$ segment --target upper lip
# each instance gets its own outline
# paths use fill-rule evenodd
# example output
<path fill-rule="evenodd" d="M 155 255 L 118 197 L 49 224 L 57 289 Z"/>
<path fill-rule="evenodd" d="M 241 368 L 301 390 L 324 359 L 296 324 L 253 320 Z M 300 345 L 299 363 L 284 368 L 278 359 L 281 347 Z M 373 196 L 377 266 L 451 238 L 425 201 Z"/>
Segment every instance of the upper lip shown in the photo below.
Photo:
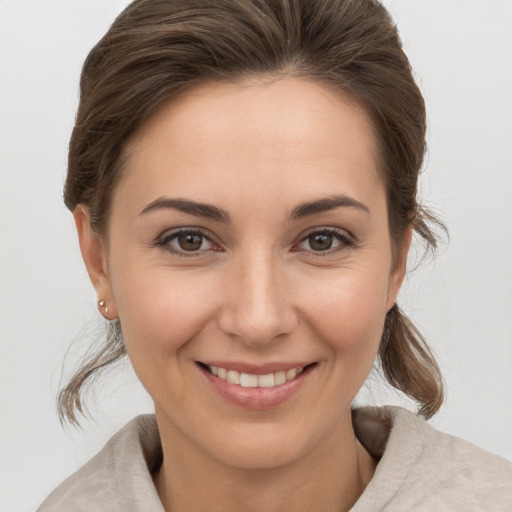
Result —
<path fill-rule="evenodd" d="M 296 368 L 302 368 L 313 363 L 312 361 L 303 362 L 299 361 L 275 362 L 271 362 L 263 364 L 255 364 L 237 361 L 204 360 L 206 361 L 197 361 L 199 363 L 210 366 L 214 366 L 243 373 L 257 375 L 265 375 L 282 371 L 287 371 Z"/>

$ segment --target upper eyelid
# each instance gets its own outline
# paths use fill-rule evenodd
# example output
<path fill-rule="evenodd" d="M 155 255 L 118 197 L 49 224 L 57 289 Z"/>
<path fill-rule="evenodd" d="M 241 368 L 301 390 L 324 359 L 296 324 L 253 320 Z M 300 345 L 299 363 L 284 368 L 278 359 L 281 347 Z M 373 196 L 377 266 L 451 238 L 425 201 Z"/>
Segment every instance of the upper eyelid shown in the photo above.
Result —
<path fill-rule="evenodd" d="M 313 228 L 303 233 L 293 245 L 291 249 L 294 252 L 303 252 L 296 247 L 298 246 L 307 240 L 307 238 L 316 233 L 326 233 L 333 234 L 342 243 L 341 247 L 336 247 L 323 251 L 304 250 L 316 257 L 326 257 L 341 250 L 349 248 L 353 248 L 357 246 L 357 240 L 351 233 L 344 229 L 331 227 L 316 227 L 318 228 Z M 345 241 L 341 240 L 345 238 Z"/>
<path fill-rule="evenodd" d="M 159 242 L 173 237 L 181 233 L 199 233 L 213 243 L 217 243 L 216 238 L 211 232 L 200 227 L 195 226 L 185 227 L 181 227 L 169 229 L 162 232 L 157 238 L 157 242 Z"/>
<path fill-rule="evenodd" d="M 355 243 L 356 241 L 356 237 L 352 233 L 345 229 L 334 227 L 327 226 L 323 226 L 319 227 L 310 228 L 302 233 L 298 238 L 299 242 L 304 240 L 313 234 L 326 232 L 334 234 L 339 234 L 344 236 L 349 239 Z"/>
<path fill-rule="evenodd" d="M 212 252 L 223 251 L 220 243 L 216 241 L 214 236 L 210 235 L 208 231 L 202 228 L 196 227 L 179 227 L 166 230 L 160 235 L 152 245 L 157 248 L 162 249 L 175 256 L 191 258 L 198 258 L 203 257 L 208 253 Z M 173 248 L 170 243 L 173 239 L 183 233 L 188 233 L 199 234 L 215 247 L 194 251 L 189 251 Z"/>

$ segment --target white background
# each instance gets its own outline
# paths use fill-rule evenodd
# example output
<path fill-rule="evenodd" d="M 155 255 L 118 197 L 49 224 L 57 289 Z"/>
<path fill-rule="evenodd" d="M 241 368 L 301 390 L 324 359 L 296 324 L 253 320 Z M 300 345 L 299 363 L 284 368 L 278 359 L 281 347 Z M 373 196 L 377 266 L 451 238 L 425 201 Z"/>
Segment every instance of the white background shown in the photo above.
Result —
<path fill-rule="evenodd" d="M 57 420 L 55 404 L 64 353 L 74 339 L 69 358 L 71 368 L 90 341 L 101 337 L 101 328 L 95 308 L 95 297 L 82 266 L 71 217 L 61 200 L 66 163 L 66 149 L 76 106 L 80 67 L 86 54 L 127 2 L 123 0 L 0 0 L 0 380 L 1 512 L 33 511 L 52 488 L 94 454 L 112 433 L 139 412 L 151 412 L 151 403 L 127 366 L 98 387 L 95 422 L 84 422 L 83 431 L 63 430 Z M 448 402 L 432 423 L 438 427 L 512 460 L 512 147 L 512 0 L 386 0 L 397 23 L 429 107 L 429 151 L 422 189 L 426 202 L 439 212 L 450 228 L 451 241 L 434 263 L 428 263 L 408 277 L 401 301 L 423 329 L 437 356 L 447 382 Z M 360 401 L 400 403 L 399 397 L 377 390 L 361 392 Z"/>

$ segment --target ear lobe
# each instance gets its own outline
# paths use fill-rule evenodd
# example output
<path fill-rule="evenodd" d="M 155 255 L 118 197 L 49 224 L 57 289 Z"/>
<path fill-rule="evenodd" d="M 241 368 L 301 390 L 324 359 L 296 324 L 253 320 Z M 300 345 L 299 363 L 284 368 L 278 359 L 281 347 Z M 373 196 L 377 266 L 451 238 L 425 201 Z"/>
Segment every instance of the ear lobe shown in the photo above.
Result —
<path fill-rule="evenodd" d="M 106 252 L 103 240 L 93 231 L 90 221 L 90 217 L 88 209 L 84 205 L 78 204 L 73 211 L 73 215 L 78 236 L 81 253 L 90 279 L 96 291 L 98 299 L 98 306 L 102 315 L 108 319 L 113 319 L 117 317 L 117 312 L 114 301 L 107 269 L 107 261 Z"/>
<path fill-rule="evenodd" d="M 405 233 L 404 242 L 397 260 L 394 264 L 394 267 L 391 272 L 390 277 L 386 307 L 388 312 L 393 307 L 396 302 L 398 294 L 406 274 L 407 264 L 407 259 L 412 240 L 413 231 L 413 227 L 412 225 L 407 228 Z"/>

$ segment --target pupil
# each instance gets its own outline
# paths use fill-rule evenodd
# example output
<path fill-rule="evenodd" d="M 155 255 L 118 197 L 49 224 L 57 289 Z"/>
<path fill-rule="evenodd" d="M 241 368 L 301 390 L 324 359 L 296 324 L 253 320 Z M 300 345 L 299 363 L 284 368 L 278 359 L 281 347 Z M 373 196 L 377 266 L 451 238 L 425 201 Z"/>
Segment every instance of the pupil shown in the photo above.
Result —
<path fill-rule="evenodd" d="M 178 241 L 181 249 L 187 251 L 191 251 L 200 250 L 202 243 L 202 236 L 197 234 L 184 234 L 179 236 Z"/>
<path fill-rule="evenodd" d="M 332 235 L 328 234 L 315 234 L 310 237 L 310 242 L 311 248 L 318 251 L 322 251 L 330 249 L 332 245 Z"/>

